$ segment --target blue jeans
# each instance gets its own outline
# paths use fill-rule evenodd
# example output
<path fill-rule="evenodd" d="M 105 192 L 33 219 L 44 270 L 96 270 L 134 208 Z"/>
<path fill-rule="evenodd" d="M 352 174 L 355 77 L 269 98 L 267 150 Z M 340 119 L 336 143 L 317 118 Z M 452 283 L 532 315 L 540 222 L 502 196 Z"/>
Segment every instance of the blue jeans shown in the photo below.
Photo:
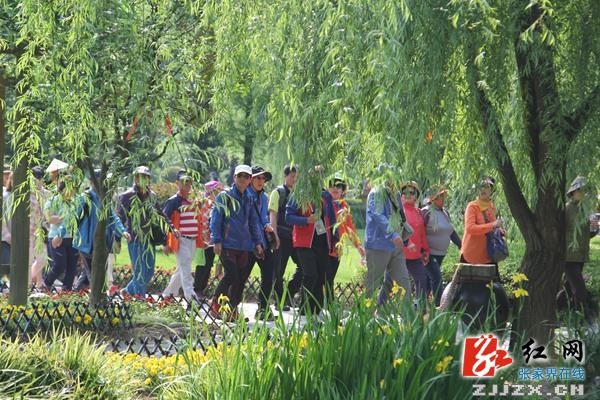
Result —
<path fill-rule="evenodd" d="M 129 242 L 128 247 L 129 253 L 133 268 L 132 278 L 125 288 L 128 293 L 132 295 L 145 295 L 147 290 L 148 285 L 154 274 L 155 258 L 155 250 L 154 246 L 140 243 L 141 242 Z"/>
<path fill-rule="evenodd" d="M 63 285 L 63 289 L 68 290 L 72 289 L 77 267 L 78 255 L 78 251 L 72 246 L 73 238 L 63 238 L 61 245 L 54 249 L 50 244 L 50 254 L 52 261 L 51 268 L 46 275 L 44 279 L 44 282 L 47 287 L 52 287 L 54 281 L 60 277 L 64 272 L 64 277 L 62 281 Z"/>
<path fill-rule="evenodd" d="M 436 306 L 440 305 L 441 296 L 443 289 L 441 286 L 442 281 L 441 276 L 441 266 L 446 255 L 430 255 L 429 262 L 425 267 L 426 272 L 428 277 L 428 286 L 427 293 L 431 292 L 435 301 Z"/>
<path fill-rule="evenodd" d="M 415 259 L 413 260 L 406 260 L 406 265 L 409 273 L 413 279 L 415 284 L 415 293 L 417 298 L 421 298 L 426 299 L 427 295 L 428 281 L 428 277 L 425 268 L 421 259 Z"/>

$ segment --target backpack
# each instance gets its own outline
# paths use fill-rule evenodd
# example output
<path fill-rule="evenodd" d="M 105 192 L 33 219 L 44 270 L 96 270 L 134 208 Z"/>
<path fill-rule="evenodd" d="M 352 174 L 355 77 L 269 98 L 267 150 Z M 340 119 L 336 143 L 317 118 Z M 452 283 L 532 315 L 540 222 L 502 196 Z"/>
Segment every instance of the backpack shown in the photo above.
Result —
<path fill-rule="evenodd" d="M 275 187 L 279 195 L 277 219 L 277 225 L 278 233 L 281 238 L 291 239 L 292 235 L 292 226 L 288 225 L 285 220 L 285 210 L 289 197 L 290 192 L 282 185 Z"/>
<path fill-rule="evenodd" d="M 492 231 L 486 234 L 486 240 L 487 252 L 492 262 L 497 263 L 504 260 L 508 257 L 509 253 L 508 247 L 506 241 L 499 228 L 494 228 Z M 485 212 L 482 212 L 485 222 L 488 223 L 489 221 Z"/>
<path fill-rule="evenodd" d="M 231 192 L 231 188 L 226 188 L 220 193 L 224 193 L 226 206 L 229 211 L 223 215 L 221 230 L 221 234 L 224 241 L 228 235 L 229 231 L 229 219 L 232 214 L 234 210 L 231 198 L 232 198 Z M 215 206 L 219 206 L 215 204 Z"/>

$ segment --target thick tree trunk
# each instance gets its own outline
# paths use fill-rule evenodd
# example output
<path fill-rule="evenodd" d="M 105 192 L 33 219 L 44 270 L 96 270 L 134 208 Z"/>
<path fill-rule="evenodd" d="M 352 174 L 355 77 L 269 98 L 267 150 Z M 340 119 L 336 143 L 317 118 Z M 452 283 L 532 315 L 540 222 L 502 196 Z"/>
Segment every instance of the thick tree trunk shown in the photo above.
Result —
<path fill-rule="evenodd" d="M 108 250 L 106 244 L 105 234 L 106 230 L 107 220 L 100 217 L 94 237 L 91 271 L 91 285 L 90 302 L 92 305 L 96 305 L 100 304 L 103 298 L 105 280 L 106 276 L 106 263 L 108 255 Z"/>
<path fill-rule="evenodd" d="M 106 229 L 109 213 L 103 213 L 104 203 L 104 198 L 106 194 L 103 177 L 107 174 L 104 169 L 99 179 L 95 180 L 96 192 L 100 200 L 100 208 L 98 211 L 98 224 L 94 233 L 91 271 L 90 294 L 90 304 L 95 305 L 100 304 L 103 298 L 105 280 L 106 276 L 106 263 L 108 255 L 108 251 L 106 243 Z M 91 174 L 93 174 L 93 168 L 91 168 Z"/>
<path fill-rule="evenodd" d="M 24 146 L 23 145 L 27 134 L 24 132 L 18 132 L 21 136 L 15 142 L 14 154 L 18 164 L 14 166 L 12 202 L 14 209 L 12 216 L 11 233 L 11 249 L 10 290 L 9 303 L 16 305 L 25 305 L 27 302 L 28 286 L 29 264 L 29 245 L 30 239 L 29 235 L 30 207 L 30 189 L 27 177 L 29 168 L 30 154 L 22 154 Z M 23 91 L 17 89 L 17 96 L 23 96 Z M 18 122 L 22 115 L 17 115 Z"/>
<path fill-rule="evenodd" d="M 533 337 L 540 343 L 547 343 L 555 325 L 556 317 L 556 295 L 560 285 L 563 268 L 564 252 L 558 243 L 553 244 L 548 243 L 539 250 L 532 250 L 528 245 L 521 266 L 521 271 L 530 278 L 526 285 L 529 295 L 525 299 L 514 329 L 527 340 L 527 337 Z"/>
<path fill-rule="evenodd" d="M 10 295 L 9 300 L 11 304 L 20 305 L 25 305 L 27 302 L 28 282 L 29 264 L 29 245 L 30 239 L 29 235 L 30 201 L 30 190 L 27 181 L 27 174 L 29 167 L 29 157 L 21 157 L 15 170 L 13 176 L 14 185 L 13 198 L 13 202 L 16 206 L 12 218 L 11 241 L 12 239 L 11 251 Z"/>
<path fill-rule="evenodd" d="M 6 79 L 4 75 L 4 71 L 0 70 L 0 160 L 3 164 L 4 160 L 5 146 L 5 126 L 6 104 Z M 3 209 L 3 200 L 0 196 L 0 215 L 2 215 Z M 3 221 L 0 217 L 0 232 L 1 230 Z"/>

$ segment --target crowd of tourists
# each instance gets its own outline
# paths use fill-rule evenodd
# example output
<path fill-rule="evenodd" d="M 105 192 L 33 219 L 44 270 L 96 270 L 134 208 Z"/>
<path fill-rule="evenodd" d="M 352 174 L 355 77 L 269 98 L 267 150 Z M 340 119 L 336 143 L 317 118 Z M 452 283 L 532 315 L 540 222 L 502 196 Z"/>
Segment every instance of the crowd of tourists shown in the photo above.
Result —
<path fill-rule="evenodd" d="M 261 282 L 256 319 L 271 320 L 274 316 L 271 305 L 284 310 L 297 306 L 300 313 L 317 314 L 334 300 L 334 285 L 345 241 L 355 247 L 367 269 L 365 284 L 366 296 L 377 296 L 377 303 L 381 305 L 400 289 L 403 298 L 426 305 L 429 298 L 437 306 L 444 306 L 441 267 L 452 242 L 460 250 L 460 263 L 493 266 L 498 267 L 488 250 L 489 233 L 506 234 L 492 199 L 497 185 L 492 177 L 483 177 L 476 185 L 476 198 L 467 204 L 464 216 L 464 234 L 459 238 L 445 204 L 448 192 L 444 186 L 433 186 L 424 194 L 416 181 L 407 181 L 397 186 L 390 181 L 370 189 L 366 201 L 366 225 L 363 246 L 345 198 L 349 184 L 339 174 L 327 179 L 318 199 L 303 199 L 293 192 L 300 170 L 294 165 L 286 165 L 282 172 L 283 183 L 268 193 L 264 188 L 274 175 L 260 166 L 237 165 L 233 174 L 233 184 L 228 187 L 216 179 L 201 184 L 187 170 L 178 171 L 176 178 L 177 192 L 161 204 L 151 188 L 152 173 L 147 166 L 139 166 L 133 170 L 133 185 L 116 197 L 116 208 L 106 216 L 105 237 L 109 255 L 106 265 L 108 294 L 144 295 L 154 274 L 156 245 L 162 246 L 163 253 L 175 254 L 176 268 L 163 292 L 164 296 L 182 296 L 189 301 L 199 301 L 206 296 L 212 268 L 217 256 L 224 271 L 214 292 L 209 294 L 210 312 L 215 318 L 236 319 L 246 283 L 255 264 L 259 266 Z M 46 190 L 43 168 L 34 167 L 31 172 L 35 181 L 30 204 L 30 285 L 49 291 L 59 278 L 63 290 L 79 290 L 90 286 L 94 239 L 100 218 L 101 202 L 95 186 L 103 176 L 96 170 L 88 188 L 82 193 L 69 165 L 54 159 L 46 170 L 51 182 Z M 586 184 L 585 178 L 577 177 L 567 190 L 566 235 L 575 238 L 568 247 L 565 274 L 574 300 L 586 310 L 589 298 L 582 273 L 584 263 L 589 260 L 589 239 L 598 232 L 598 221 L 582 218 L 580 210 Z M 10 263 L 10 214 L 12 185 L 11 172 L 5 168 L 3 197 L 4 205 L 1 263 Z M 122 289 L 114 285 L 112 270 L 123 237 L 126 241 L 132 266 L 132 279 Z M 293 275 L 286 283 L 284 277 L 290 258 L 296 266 Z"/>

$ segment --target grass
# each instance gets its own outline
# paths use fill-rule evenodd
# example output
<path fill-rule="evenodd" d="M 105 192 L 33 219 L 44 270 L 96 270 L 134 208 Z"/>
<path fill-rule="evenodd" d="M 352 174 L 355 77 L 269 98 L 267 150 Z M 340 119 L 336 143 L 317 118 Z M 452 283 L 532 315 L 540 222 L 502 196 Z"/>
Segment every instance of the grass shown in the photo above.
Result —
<path fill-rule="evenodd" d="M 96 346 L 89 334 L 60 334 L 53 332 L 48 338 L 38 335 L 24 345 L 17 340 L 0 340 L 0 397 L 7 398 L 81 399 L 132 399 L 136 382 L 121 370 L 114 369 L 101 348 Z"/>

